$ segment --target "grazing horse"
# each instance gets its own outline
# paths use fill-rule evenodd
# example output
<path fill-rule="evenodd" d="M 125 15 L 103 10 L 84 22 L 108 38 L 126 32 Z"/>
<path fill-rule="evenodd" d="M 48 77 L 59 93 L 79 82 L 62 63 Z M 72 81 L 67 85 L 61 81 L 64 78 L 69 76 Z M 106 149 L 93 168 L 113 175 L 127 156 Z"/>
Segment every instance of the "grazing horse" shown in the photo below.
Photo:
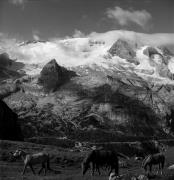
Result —
<path fill-rule="evenodd" d="M 110 170 L 109 174 L 114 170 L 117 175 L 119 174 L 119 169 L 118 156 L 121 157 L 128 159 L 128 157 L 120 153 L 117 153 L 113 151 L 99 150 L 93 150 L 86 156 L 82 163 L 82 174 L 85 175 L 85 174 L 90 167 L 91 166 L 92 175 L 94 175 L 94 171 L 97 170 L 100 176 L 100 167 L 106 166 L 110 168 Z"/>
<path fill-rule="evenodd" d="M 159 165 L 159 172 L 161 169 L 161 174 L 163 174 L 163 170 L 165 161 L 165 157 L 163 153 L 156 153 L 158 154 L 153 154 L 146 156 L 146 157 L 143 161 L 142 166 L 146 172 L 147 171 L 147 167 L 148 165 L 151 173 L 152 170 L 152 165 Z"/>
<path fill-rule="evenodd" d="M 34 175 L 35 173 L 35 172 L 33 168 L 33 165 L 37 164 L 41 164 L 42 166 L 40 170 L 39 171 L 39 175 L 44 168 L 44 174 L 46 175 L 47 168 L 49 170 L 51 170 L 49 163 L 50 159 L 49 154 L 44 152 L 37 153 L 33 154 L 29 154 L 22 150 L 17 150 L 13 153 L 13 157 L 18 158 L 16 157 L 21 157 L 24 162 L 24 168 L 22 174 L 23 176 L 25 173 L 25 171 L 28 165 L 30 167 Z"/>

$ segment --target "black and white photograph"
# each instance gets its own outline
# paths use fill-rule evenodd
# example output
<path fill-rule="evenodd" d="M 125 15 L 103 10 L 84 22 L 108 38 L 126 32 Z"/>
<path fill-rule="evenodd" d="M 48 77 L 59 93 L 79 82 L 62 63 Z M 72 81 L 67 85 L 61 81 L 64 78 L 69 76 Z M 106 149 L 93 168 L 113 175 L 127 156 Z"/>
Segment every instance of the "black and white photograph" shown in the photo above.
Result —
<path fill-rule="evenodd" d="M 174 0 L 0 0 L 0 180 L 174 180 Z"/>

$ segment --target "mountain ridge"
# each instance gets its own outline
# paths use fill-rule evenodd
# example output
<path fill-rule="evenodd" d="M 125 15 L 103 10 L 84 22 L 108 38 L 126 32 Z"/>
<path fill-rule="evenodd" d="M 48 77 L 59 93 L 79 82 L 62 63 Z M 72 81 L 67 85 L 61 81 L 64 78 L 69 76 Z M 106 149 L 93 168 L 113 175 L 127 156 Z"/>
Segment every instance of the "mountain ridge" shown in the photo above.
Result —
<path fill-rule="evenodd" d="M 95 134 L 98 136 L 102 132 L 106 132 L 108 137 L 116 136 L 120 137 L 151 136 L 157 135 L 161 137 L 169 136 L 173 136 L 173 126 L 174 118 L 172 114 L 172 110 L 174 106 L 173 101 L 174 86 L 173 77 L 173 69 L 172 65 L 174 61 L 172 54 L 165 48 L 162 50 L 156 46 L 154 47 L 148 45 L 144 46 L 137 45 L 128 40 L 128 42 L 123 39 L 118 39 L 111 45 L 104 41 L 95 38 L 91 39 L 87 38 L 76 38 L 72 39 L 60 40 L 57 42 L 36 42 L 21 46 L 16 52 L 21 56 L 17 61 L 20 61 L 26 65 L 22 68 L 30 78 L 21 77 L 18 84 L 20 91 L 11 93 L 9 96 L 4 98 L 5 102 L 14 110 L 18 113 L 24 135 L 27 138 L 42 136 L 57 136 L 75 139 L 82 138 L 86 141 L 90 140 L 88 136 L 84 137 L 83 134 Z M 48 81 L 52 82 L 52 76 L 55 83 L 53 89 L 55 91 L 45 92 L 42 84 L 38 83 L 43 71 L 52 58 L 51 66 L 48 66 L 46 73 Z M 59 78 L 64 76 L 68 76 L 68 81 L 56 83 Z M 69 72 L 74 72 L 75 76 L 69 76 Z M 26 60 L 30 61 L 30 58 L 32 63 L 26 63 Z M 110 48 L 114 51 L 109 52 Z M 36 57 L 37 61 L 33 64 Z M 60 73 L 63 69 L 64 73 Z M 23 56 L 23 61 L 20 60 Z M 16 54 L 9 54 L 11 56 Z"/>

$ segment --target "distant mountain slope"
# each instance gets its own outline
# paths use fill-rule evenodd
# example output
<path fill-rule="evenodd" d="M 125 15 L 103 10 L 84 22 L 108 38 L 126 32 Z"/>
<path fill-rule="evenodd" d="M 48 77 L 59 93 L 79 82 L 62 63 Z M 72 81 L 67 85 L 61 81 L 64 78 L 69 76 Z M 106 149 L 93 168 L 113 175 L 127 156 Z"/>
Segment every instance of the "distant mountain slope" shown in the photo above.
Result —
<path fill-rule="evenodd" d="M 102 136 L 104 141 L 113 134 L 115 139 L 128 136 L 133 137 L 140 136 L 138 137 L 158 135 L 160 137 L 166 136 L 166 133 L 172 133 L 170 131 L 172 120 L 168 125 L 166 122 L 166 116 L 170 114 L 171 108 L 169 101 L 166 97 L 170 96 L 170 101 L 172 104 L 172 95 L 173 91 L 172 86 L 167 88 L 160 85 L 155 85 L 146 81 L 134 73 L 118 71 L 112 74 L 106 75 L 103 72 L 103 68 L 100 73 L 89 68 L 87 74 L 82 71 L 84 71 L 83 67 L 79 68 L 76 71 L 79 75 L 72 78 L 68 81 L 60 86 L 58 90 L 50 94 L 46 93 L 41 89 L 35 85 L 37 78 L 27 82 L 24 82 L 20 85 L 23 86 L 24 92 L 19 92 L 4 99 L 18 113 L 22 123 L 22 127 L 25 137 L 50 136 L 64 136 L 71 138 L 87 140 L 91 140 L 89 134 L 94 133 L 99 138 L 98 133 L 102 132 L 106 133 L 106 137 Z M 166 90 L 169 94 L 166 96 Z M 168 91 L 170 88 L 170 94 Z M 81 134 L 87 134 L 84 136 Z"/>
<path fill-rule="evenodd" d="M 139 33 L 135 34 L 131 32 L 112 32 L 104 34 L 94 34 L 88 37 L 82 38 L 73 38 L 62 40 L 58 40 L 47 42 L 36 42 L 24 43 L 17 48 L 10 52 L 10 56 L 19 59 L 16 61 L 24 63 L 20 70 L 24 71 L 28 74 L 27 78 L 23 77 L 17 80 L 20 91 L 14 93 L 4 99 L 18 114 L 21 120 L 22 128 L 25 137 L 54 136 L 82 139 L 86 141 L 90 140 L 95 136 L 101 140 L 106 141 L 113 138 L 120 138 L 129 137 L 134 138 L 148 136 L 149 138 L 155 135 L 160 137 L 173 136 L 174 123 L 174 118 L 172 114 L 174 106 L 173 100 L 174 88 L 173 74 L 174 72 L 174 55 L 165 47 L 160 47 L 161 44 L 154 45 L 149 35 L 144 35 Z M 51 91 L 45 91 L 45 87 L 51 89 Z M 104 134 L 101 138 L 102 132 Z M 128 39 L 125 38 L 129 35 Z"/>
<path fill-rule="evenodd" d="M 2 80 L 13 78 L 13 79 L 18 78 L 22 75 L 18 72 L 17 73 L 17 69 L 18 71 L 17 66 L 22 65 L 22 63 L 15 62 L 14 60 L 10 59 L 8 54 L 7 53 L 4 53 L 0 54 L 0 81 Z M 19 67 L 21 68 L 24 66 Z"/>

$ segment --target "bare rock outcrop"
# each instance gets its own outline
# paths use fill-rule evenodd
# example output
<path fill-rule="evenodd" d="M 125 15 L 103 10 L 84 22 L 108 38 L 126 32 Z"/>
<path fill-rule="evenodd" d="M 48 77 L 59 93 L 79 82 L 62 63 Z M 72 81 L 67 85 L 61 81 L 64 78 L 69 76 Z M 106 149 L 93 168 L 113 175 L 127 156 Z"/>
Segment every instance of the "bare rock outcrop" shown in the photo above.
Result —
<path fill-rule="evenodd" d="M 76 75 L 76 73 L 72 71 L 70 71 L 63 67 L 57 64 L 57 63 L 55 59 L 53 59 L 45 65 L 42 70 L 39 77 L 38 82 L 43 85 L 44 88 L 49 91 L 51 90 L 52 91 L 56 90 L 58 87 L 67 81 L 71 79 L 70 78 Z"/>
<path fill-rule="evenodd" d="M 137 65 L 140 63 L 136 60 L 136 53 L 131 45 L 127 42 L 123 40 L 120 39 L 116 41 L 109 50 L 108 52 L 113 56 L 117 55 L 118 56 L 121 58 L 126 59 L 128 62 L 133 63 Z"/>

